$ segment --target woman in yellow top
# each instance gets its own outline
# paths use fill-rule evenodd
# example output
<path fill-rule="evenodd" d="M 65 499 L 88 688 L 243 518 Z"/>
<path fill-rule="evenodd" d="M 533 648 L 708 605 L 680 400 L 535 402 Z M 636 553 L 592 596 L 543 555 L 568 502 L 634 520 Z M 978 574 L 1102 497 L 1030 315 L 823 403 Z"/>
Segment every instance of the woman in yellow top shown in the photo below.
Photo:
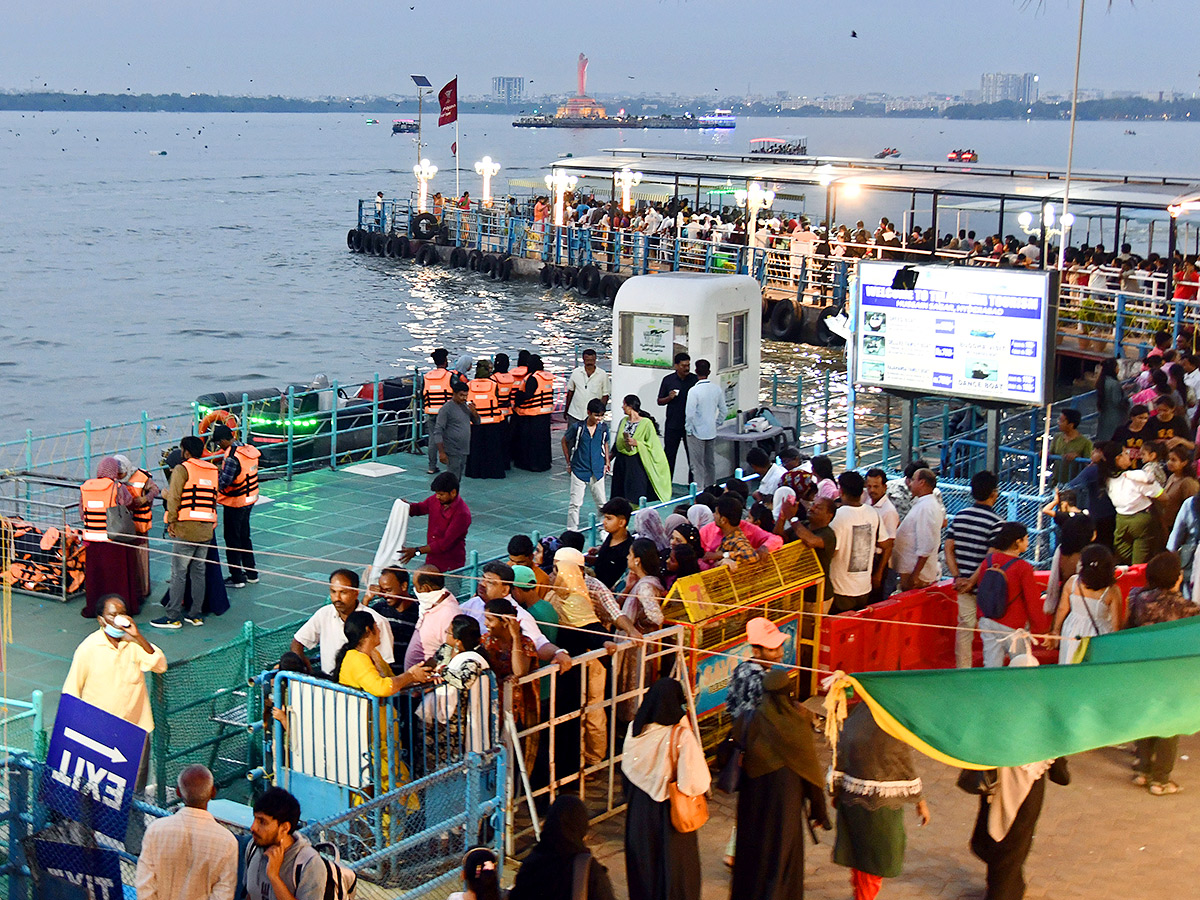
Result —
<path fill-rule="evenodd" d="M 414 684 L 429 683 L 432 679 L 432 671 L 423 663 L 418 663 L 399 676 L 394 676 L 388 663 L 384 661 L 379 651 L 380 635 L 373 616 L 359 609 L 349 615 L 343 625 L 347 643 L 338 651 L 333 676 L 339 684 L 366 692 L 378 697 L 389 697 Z"/>
<path fill-rule="evenodd" d="M 373 616 L 365 611 L 359 610 L 349 614 L 344 624 L 346 642 L 338 652 L 333 675 L 336 683 L 380 697 L 389 697 L 414 684 L 425 684 L 433 680 L 432 670 L 423 663 L 417 664 L 399 676 L 393 675 L 390 666 L 382 658 L 379 651 L 380 635 Z M 388 761 L 385 719 L 387 714 L 382 707 L 379 712 L 380 753 L 385 762 L 381 768 L 382 786 L 385 791 L 389 789 L 392 764 Z M 399 782 L 409 781 L 407 768 L 402 760 L 396 760 L 400 773 Z"/>

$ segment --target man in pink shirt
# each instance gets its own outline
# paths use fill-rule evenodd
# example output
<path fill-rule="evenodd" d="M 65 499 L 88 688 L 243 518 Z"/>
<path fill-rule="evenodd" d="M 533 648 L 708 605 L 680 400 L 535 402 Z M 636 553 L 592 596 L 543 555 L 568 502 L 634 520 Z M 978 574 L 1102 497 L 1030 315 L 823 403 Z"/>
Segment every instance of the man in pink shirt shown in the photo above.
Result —
<path fill-rule="evenodd" d="M 406 563 L 419 554 L 425 554 L 427 563 L 443 573 L 464 566 L 466 558 L 465 540 L 471 521 L 470 510 L 459 495 L 459 483 L 457 477 L 448 472 L 441 472 L 431 482 L 432 497 L 410 506 L 409 512 L 411 516 L 429 515 L 426 545 L 406 547 L 400 552 L 401 561 Z"/>

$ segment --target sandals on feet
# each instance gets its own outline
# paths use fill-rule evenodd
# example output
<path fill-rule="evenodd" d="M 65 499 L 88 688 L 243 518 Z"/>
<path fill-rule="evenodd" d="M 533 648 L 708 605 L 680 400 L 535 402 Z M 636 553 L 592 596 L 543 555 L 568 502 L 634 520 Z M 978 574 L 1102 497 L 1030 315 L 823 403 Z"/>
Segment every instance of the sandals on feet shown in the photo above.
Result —
<path fill-rule="evenodd" d="M 1148 779 L 1146 775 L 1140 773 L 1133 776 L 1132 780 L 1132 784 L 1139 787 L 1146 787 L 1148 784 Z"/>
<path fill-rule="evenodd" d="M 1156 796 L 1160 796 L 1179 793 L 1181 789 L 1178 785 L 1169 781 L 1165 783 L 1151 783 L 1148 788 L 1150 793 Z"/>

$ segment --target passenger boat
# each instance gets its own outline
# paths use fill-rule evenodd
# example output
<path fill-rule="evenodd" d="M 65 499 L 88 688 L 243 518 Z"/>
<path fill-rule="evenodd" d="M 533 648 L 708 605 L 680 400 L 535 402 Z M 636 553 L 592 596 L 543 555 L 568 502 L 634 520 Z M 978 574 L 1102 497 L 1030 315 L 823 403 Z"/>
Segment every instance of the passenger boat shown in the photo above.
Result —
<path fill-rule="evenodd" d="M 723 129 L 736 127 L 736 117 L 731 110 L 726 110 L 716 109 L 712 113 L 700 116 L 698 119 L 701 128 L 721 128 Z"/>
<path fill-rule="evenodd" d="M 392 125 L 392 134 L 403 134 L 418 133 L 418 124 L 411 120 L 401 119 L 394 119 Z"/>
<path fill-rule="evenodd" d="M 897 148 L 886 147 L 874 155 L 874 159 L 885 159 L 900 156 L 900 152 Z"/>
<path fill-rule="evenodd" d="M 975 150 L 968 149 L 966 150 L 952 150 L 947 155 L 948 162 L 960 162 L 973 163 L 978 162 L 978 155 Z"/>
<path fill-rule="evenodd" d="M 379 124 L 379 119 L 369 118 L 365 120 L 367 125 L 374 125 Z"/>
<path fill-rule="evenodd" d="M 790 155 L 806 156 L 808 152 L 807 147 L 807 136 L 782 135 L 775 137 L 765 137 L 750 139 L 750 153 L 755 154 Z"/>

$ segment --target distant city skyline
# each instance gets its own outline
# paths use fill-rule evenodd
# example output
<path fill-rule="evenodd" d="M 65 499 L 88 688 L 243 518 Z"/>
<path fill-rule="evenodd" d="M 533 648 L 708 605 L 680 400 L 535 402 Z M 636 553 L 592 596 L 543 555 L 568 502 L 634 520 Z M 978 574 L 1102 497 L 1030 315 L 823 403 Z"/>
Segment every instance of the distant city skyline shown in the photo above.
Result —
<path fill-rule="evenodd" d="M 457 74 L 462 96 L 488 97 L 494 76 L 522 78 L 525 97 L 570 94 L 578 52 L 590 56 L 589 92 L 609 96 L 652 95 L 723 98 L 775 95 L 810 97 L 879 93 L 902 97 L 944 92 L 957 97 L 976 88 L 983 73 L 1038 73 L 1041 97 L 1069 94 L 1074 61 L 1077 0 L 1012 1 L 986 8 L 928 0 L 798 7 L 783 0 L 747 0 L 734 10 L 720 0 L 612 0 L 603 7 L 605 29 L 573 28 L 592 14 L 589 7 L 534 0 L 504 10 L 472 0 L 370 4 L 353 16 L 323 0 L 296 0 L 272 16 L 255 4 L 221 0 L 193 6 L 120 0 L 98 5 L 77 0 L 44 0 L 36 5 L 10 5 L 0 37 L 0 86 L 7 90 L 56 90 L 68 92 L 197 93 L 307 97 L 413 93 L 408 73 L 421 72 L 439 85 Z M 1200 88 L 1195 58 L 1166 41 L 1195 20 L 1196 0 L 1153 0 L 1136 4 L 1091 0 L 1088 5 L 1081 83 L 1093 91 L 1176 92 L 1189 96 Z"/>

